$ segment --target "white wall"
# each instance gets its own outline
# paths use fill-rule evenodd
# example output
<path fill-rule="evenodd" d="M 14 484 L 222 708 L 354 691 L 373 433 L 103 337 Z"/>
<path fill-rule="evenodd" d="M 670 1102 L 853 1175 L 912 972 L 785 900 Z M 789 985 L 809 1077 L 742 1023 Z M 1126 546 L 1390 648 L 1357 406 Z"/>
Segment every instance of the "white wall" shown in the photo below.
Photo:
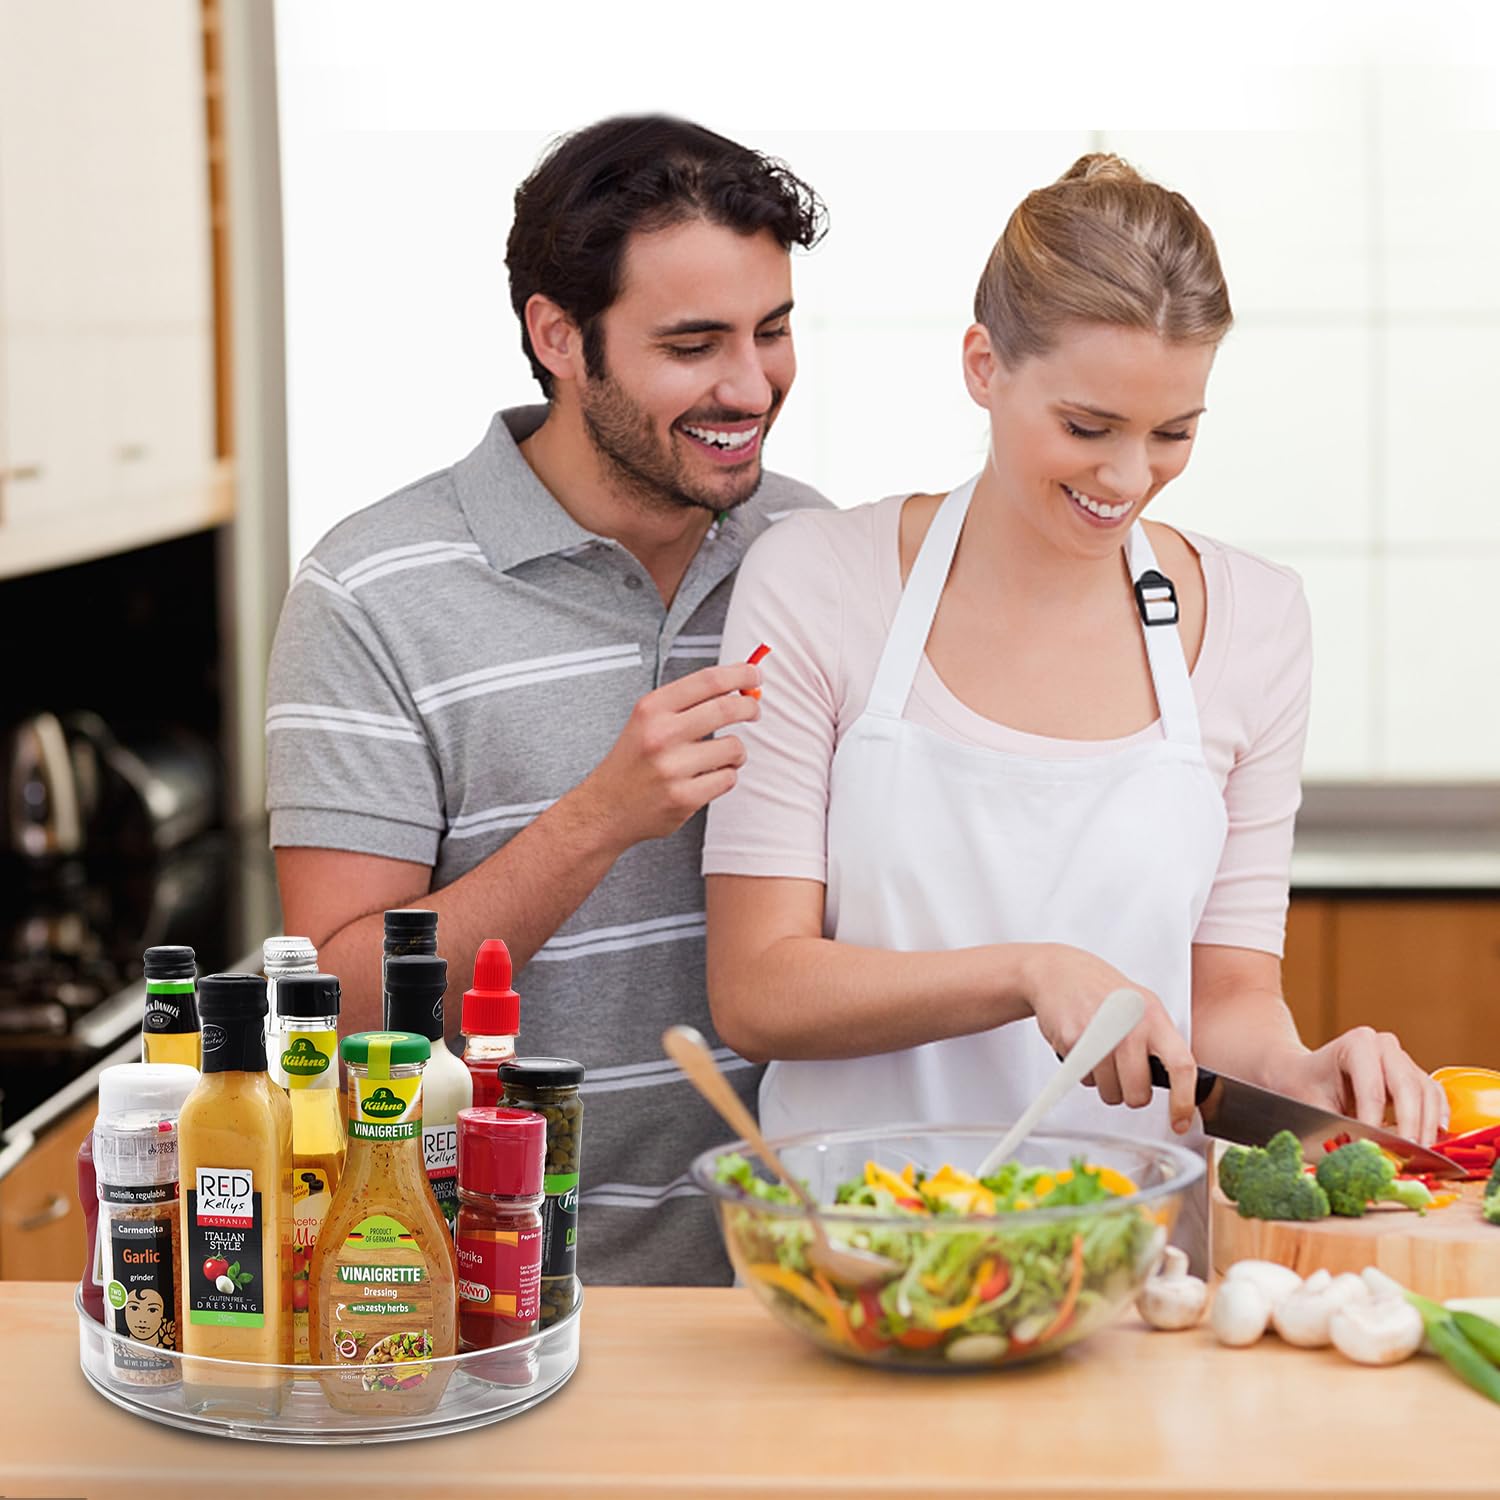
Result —
<path fill-rule="evenodd" d="M 1500 75 L 1454 62 L 1494 33 L 1493 18 L 1451 7 L 1451 34 L 1393 38 L 1398 64 L 1370 44 L 1390 6 L 1358 6 L 1361 46 L 1349 48 L 1324 9 L 1314 62 L 1292 64 L 1266 47 L 1275 25 L 1229 39 L 1236 61 L 1197 67 L 1154 34 L 1060 54 L 1032 20 L 999 52 L 937 7 L 933 26 L 870 51 L 879 26 L 829 28 L 817 8 L 770 7 L 804 49 L 775 47 L 740 70 L 704 69 L 701 31 L 650 25 L 674 7 L 637 7 L 617 37 L 603 17 L 577 16 L 590 51 L 526 67 L 526 45 L 486 6 L 412 8 L 338 0 L 300 0 L 277 8 L 286 241 L 292 557 L 299 558 L 335 520 L 473 447 L 495 407 L 536 399 L 507 298 L 502 258 L 513 190 L 550 136 L 612 111 L 664 108 L 691 115 L 786 159 L 830 204 L 832 233 L 795 268 L 800 376 L 767 457 L 847 505 L 906 487 L 945 487 L 978 466 L 985 430 L 958 383 L 958 346 L 983 258 L 1016 200 L 1101 144 L 1189 196 L 1216 233 L 1239 320 L 1218 361 L 1191 469 L 1158 503 L 1156 514 L 1297 566 L 1313 601 L 1317 656 L 1308 779 L 1476 780 L 1500 778 L 1500 709 L 1492 644 L 1500 585 L 1500 469 L 1488 458 L 1500 300 Z M 1075 91 L 1091 100 L 1088 116 L 1137 120 L 1142 130 L 1084 129 Z M 796 63 L 826 53 L 857 79 L 839 92 L 834 75 Z"/>

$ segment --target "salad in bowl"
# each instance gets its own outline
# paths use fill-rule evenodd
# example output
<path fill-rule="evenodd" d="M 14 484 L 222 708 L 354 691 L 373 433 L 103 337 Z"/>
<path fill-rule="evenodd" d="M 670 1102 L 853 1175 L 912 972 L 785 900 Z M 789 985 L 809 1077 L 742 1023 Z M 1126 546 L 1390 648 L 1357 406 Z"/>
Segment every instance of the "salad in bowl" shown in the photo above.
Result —
<path fill-rule="evenodd" d="M 779 1320 L 840 1356 L 881 1365 L 950 1370 L 1008 1365 L 1057 1352 L 1111 1322 L 1135 1297 L 1159 1258 L 1186 1194 L 1203 1176 L 1203 1160 L 1181 1146 L 1111 1136 L 1061 1132 L 1032 1134 L 1021 1156 L 981 1179 L 972 1174 L 1005 1126 L 905 1126 L 807 1135 L 772 1142 L 789 1172 L 805 1183 L 833 1244 L 876 1252 L 893 1263 L 888 1279 L 863 1289 L 835 1284 L 808 1255 L 815 1239 L 808 1216 L 792 1192 L 752 1160 L 743 1141 L 702 1154 L 692 1166 L 693 1181 L 714 1199 L 726 1245 L 738 1275 Z"/>

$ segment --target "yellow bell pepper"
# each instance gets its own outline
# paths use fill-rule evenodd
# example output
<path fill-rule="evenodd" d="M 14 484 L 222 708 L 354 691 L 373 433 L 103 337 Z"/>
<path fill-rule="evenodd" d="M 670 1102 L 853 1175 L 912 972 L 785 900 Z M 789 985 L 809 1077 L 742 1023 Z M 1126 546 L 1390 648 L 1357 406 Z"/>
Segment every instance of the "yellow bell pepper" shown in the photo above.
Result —
<path fill-rule="evenodd" d="M 866 1186 L 882 1188 L 899 1198 L 911 1198 L 917 1196 L 911 1183 L 873 1161 L 867 1161 L 864 1175 Z"/>
<path fill-rule="evenodd" d="M 825 1296 L 809 1278 L 790 1268 L 774 1263 L 752 1263 L 748 1268 L 749 1274 L 758 1280 L 787 1292 L 836 1328 L 836 1324 L 826 1304 Z"/>
<path fill-rule="evenodd" d="M 1455 1135 L 1500 1124 L 1500 1072 L 1478 1067 L 1442 1067 L 1431 1075 L 1442 1087 L 1449 1101 L 1450 1117 L 1447 1130 Z"/>
<path fill-rule="evenodd" d="M 980 1301 L 980 1288 L 988 1282 L 994 1274 L 995 1264 L 994 1259 L 986 1259 L 981 1265 L 973 1281 L 970 1292 L 963 1302 L 956 1307 L 940 1310 L 932 1314 L 928 1320 L 930 1326 L 937 1330 L 946 1332 L 961 1325 L 973 1314 Z"/>

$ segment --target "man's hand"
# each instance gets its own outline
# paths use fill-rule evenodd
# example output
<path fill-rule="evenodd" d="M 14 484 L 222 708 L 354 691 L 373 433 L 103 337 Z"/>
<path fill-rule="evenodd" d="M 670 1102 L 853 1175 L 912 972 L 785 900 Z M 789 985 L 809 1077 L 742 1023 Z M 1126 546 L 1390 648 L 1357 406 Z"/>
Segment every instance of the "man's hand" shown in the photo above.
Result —
<path fill-rule="evenodd" d="M 700 809 L 731 788 L 746 757 L 742 742 L 734 735 L 713 736 L 730 725 L 758 719 L 760 703 L 743 693 L 760 685 L 761 672 L 749 663 L 711 667 L 691 674 L 647 694 L 635 706 L 619 738 L 597 768 L 564 799 L 607 830 L 605 836 L 617 855 L 638 842 L 670 835 Z"/>

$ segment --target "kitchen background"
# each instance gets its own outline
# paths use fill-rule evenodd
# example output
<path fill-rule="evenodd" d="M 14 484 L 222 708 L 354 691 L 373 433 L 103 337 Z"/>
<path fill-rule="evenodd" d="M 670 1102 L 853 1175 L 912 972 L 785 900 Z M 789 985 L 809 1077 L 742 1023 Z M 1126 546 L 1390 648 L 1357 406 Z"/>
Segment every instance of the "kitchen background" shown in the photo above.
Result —
<path fill-rule="evenodd" d="M 132 1055 L 140 1017 L 139 952 L 151 942 L 192 942 L 204 969 L 249 965 L 279 921 L 262 819 L 264 662 L 290 568 L 337 519 L 471 448 L 494 407 L 536 399 L 508 304 L 502 257 L 513 190 L 552 135 L 610 111 L 672 107 L 785 158 L 829 203 L 831 234 L 795 267 L 800 381 L 772 440 L 771 463 L 850 505 L 902 488 L 945 487 L 979 466 L 985 429 L 958 382 L 958 349 L 979 268 L 1013 203 L 1089 149 L 1113 149 L 1189 196 L 1216 232 L 1237 312 L 1190 470 L 1159 502 L 1159 515 L 1297 567 L 1316 621 L 1314 705 L 1288 943 L 1287 993 L 1310 1042 L 1361 1021 L 1398 1030 L 1422 1063 L 1493 1062 L 1500 1051 L 1500 706 L 1493 640 L 1500 585 L 1500 492 L 1487 442 L 1500 311 L 1500 72 L 1464 59 L 1496 55 L 1494 17 L 1473 6 L 1446 8 L 1441 33 L 1407 34 L 1403 6 L 1332 7 L 1296 22 L 1309 62 L 1283 56 L 1292 7 L 1257 6 L 1258 27 L 1218 38 L 1235 64 L 1189 56 L 1180 24 L 1039 71 L 1019 61 L 1057 53 L 1043 18 L 995 14 L 993 36 L 976 37 L 935 13 L 927 33 L 882 29 L 879 5 L 853 30 L 772 5 L 739 47 L 755 54 L 728 81 L 661 8 L 633 13 L 620 46 L 552 60 L 570 74 L 564 89 L 497 7 L 271 0 L 0 0 L 0 629 L 7 669 L 0 711 L 0 1276 L 72 1275 L 80 1247 L 70 1176 L 100 1064 Z M 581 6 L 575 35 L 624 22 Z M 1079 117 L 1130 120 L 1131 130 L 1078 129 Z"/>

